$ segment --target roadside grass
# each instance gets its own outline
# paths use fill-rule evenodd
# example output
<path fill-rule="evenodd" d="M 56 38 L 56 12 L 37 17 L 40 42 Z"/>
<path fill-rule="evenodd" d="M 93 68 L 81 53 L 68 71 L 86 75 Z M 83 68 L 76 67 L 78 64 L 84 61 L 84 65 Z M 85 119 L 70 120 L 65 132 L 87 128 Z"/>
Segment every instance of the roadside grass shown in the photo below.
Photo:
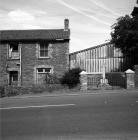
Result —
<path fill-rule="evenodd" d="M 124 90 L 121 88 L 117 87 L 113 87 L 109 89 L 105 89 L 97 88 L 85 91 L 80 91 L 80 84 L 77 84 L 79 85 L 75 87 L 70 89 L 70 88 L 67 87 L 69 86 L 64 86 L 60 84 L 48 84 L 46 85 L 36 85 L 38 86 L 34 85 L 29 87 L 25 87 L 9 86 L 0 86 L 0 98 L 7 97 L 15 96 L 26 95 L 38 95 L 43 94 L 43 95 L 64 94 L 80 94 L 84 92 L 87 93 L 101 93 L 104 91 L 102 90 L 108 91 L 113 90 L 111 91 L 120 90 Z"/>
<path fill-rule="evenodd" d="M 0 98 L 4 97 L 8 97 L 22 95 L 30 95 L 35 94 L 33 95 L 40 94 L 49 94 L 47 95 L 52 94 L 56 94 L 69 93 L 76 92 L 80 90 L 78 85 L 77 87 L 76 87 L 72 89 L 70 89 L 66 86 L 64 86 L 60 84 L 49 84 L 45 85 L 37 85 L 36 87 L 36 85 L 28 87 L 24 87 L 10 86 L 1 86 L 0 89 Z"/>

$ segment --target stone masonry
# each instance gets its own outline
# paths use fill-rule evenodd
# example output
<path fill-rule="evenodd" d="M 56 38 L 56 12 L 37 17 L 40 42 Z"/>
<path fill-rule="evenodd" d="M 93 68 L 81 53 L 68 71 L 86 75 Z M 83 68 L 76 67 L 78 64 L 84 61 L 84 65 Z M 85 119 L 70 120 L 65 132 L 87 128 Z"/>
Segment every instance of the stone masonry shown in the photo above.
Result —
<path fill-rule="evenodd" d="M 51 42 L 50 45 L 51 53 L 49 57 L 50 58 L 38 58 L 37 55 L 37 46 L 36 42 L 30 42 L 32 43 L 27 42 L 25 43 L 21 43 L 21 81 L 22 85 L 26 86 L 35 84 L 36 82 L 35 76 L 36 74 L 36 68 L 40 66 L 52 67 L 53 69 L 53 73 L 54 73 L 59 77 L 61 77 L 66 70 L 68 70 L 69 66 L 69 42 L 67 41 L 59 41 L 57 42 Z M 6 44 L 1 44 L 0 57 L 1 55 L 0 64 L 0 84 L 3 85 L 7 84 L 8 80 L 8 75 L 7 71 L 8 69 L 12 69 L 20 71 L 20 65 L 17 64 L 20 63 L 20 60 L 14 60 L 8 59 L 7 53 L 8 51 Z"/>
<path fill-rule="evenodd" d="M 39 58 L 38 59 L 36 51 L 38 49 L 36 48 L 37 46 L 36 44 L 32 44 L 22 45 L 22 84 L 27 86 L 29 83 L 29 85 L 36 84 L 36 68 L 43 66 L 48 67 L 52 67 L 53 69 L 53 73 L 54 73 L 59 77 L 61 77 L 64 73 L 69 68 L 69 64 L 68 55 L 69 55 L 68 48 L 68 42 L 57 42 L 55 43 L 51 43 L 51 54 L 49 58 Z M 28 55 L 29 54 L 31 55 Z"/>
<path fill-rule="evenodd" d="M 66 71 L 69 69 L 69 49 L 70 31 L 66 22 L 70 22 L 66 18 L 64 22 L 64 29 L 59 29 L 39 30 L 12 30 L 0 31 L 0 82 L 0 86 L 7 85 L 9 84 L 9 72 L 12 71 L 17 71 L 18 73 L 18 85 L 21 86 L 30 86 L 36 84 L 37 84 L 37 69 L 40 68 L 51 68 L 52 70 L 51 72 L 57 76 L 57 77 L 61 77 L 64 73 Z M 12 43 L 17 43 L 19 47 L 18 54 L 19 52 L 19 58 L 17 59 L 11 59 L 9 56 L 9 49 L 8 44 Z M 48 57 L 43 58 L 39 57 L 40 50 L 39 45 L 42 41 L 48 44 Z"/>

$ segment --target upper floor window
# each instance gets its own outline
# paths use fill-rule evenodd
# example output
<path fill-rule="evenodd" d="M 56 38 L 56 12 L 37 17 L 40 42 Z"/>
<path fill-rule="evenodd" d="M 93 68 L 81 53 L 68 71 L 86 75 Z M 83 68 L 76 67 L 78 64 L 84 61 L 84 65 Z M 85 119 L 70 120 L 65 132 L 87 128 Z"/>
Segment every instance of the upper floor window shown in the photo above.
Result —
<path fill-rule="evenodd" d="M 12 52 L 18 52 L 19 51 L 18 48 L 18 44 L 10 44 L 10 48 Z"/>
<path fill-rule="evenodd" d="M 41 43 L 40 46 L 39 53 L 39 57 L 42 58 L 48 57 L 48 44 L 46 43 Z"/>
<path fill-rule="evenodd" d="M 18 43 L 10 43 L 9 46 L 9 57 L 12 59 L 19 59 L 19 48 Z"/>

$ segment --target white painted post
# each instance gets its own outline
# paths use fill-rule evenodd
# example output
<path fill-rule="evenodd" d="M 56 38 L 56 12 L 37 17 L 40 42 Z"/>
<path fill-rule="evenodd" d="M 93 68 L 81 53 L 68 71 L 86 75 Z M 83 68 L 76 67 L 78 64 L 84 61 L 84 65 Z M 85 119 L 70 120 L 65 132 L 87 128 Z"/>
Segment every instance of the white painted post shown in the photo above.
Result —
<path fill-rule="evenodd" d="M 106 72 L 106 65 L 104 61 L 104 64 L 102 66 L 102 79 L 100 81 L 100 85 L 102 89 L 109 88 L 110 87 L 108 83 L 108 78 L 107 80 L 105 76 Z"/>
<path fill-rule="evenodd" d="M 83 71 L 80 73 L 80 77 L 81 89 L 79 90 L 86 91 L 87 91 L 87 72 Z"/>
<path fill-rule="evenodd" d="M 126 76 L 126 88 L 129 89 L 133 89 L 135 86 L 135 82 L 134 75 L 135 77 L 135 72 L 130 69 L 129 68 L 126 72 L 125 70 Z"/>
<path fill-rule="evenodd" d="M 105 62 L 102 67 L 102 69 L 103 79 L 105 79 L 105 71 L 106 69 Z"/>

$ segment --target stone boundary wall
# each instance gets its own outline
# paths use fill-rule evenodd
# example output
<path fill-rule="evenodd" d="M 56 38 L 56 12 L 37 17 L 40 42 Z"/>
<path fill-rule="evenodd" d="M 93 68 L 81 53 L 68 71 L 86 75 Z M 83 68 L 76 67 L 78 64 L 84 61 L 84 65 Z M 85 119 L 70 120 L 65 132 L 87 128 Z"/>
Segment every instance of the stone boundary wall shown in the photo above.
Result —
<path fill-rule="evenodd" d="M 135 65 L 135 87 L 138 88 L 138 65 Z"/>
<path fill-rule="evenodd" d="M 81 90 L 84 91 L 94 89 L 100 89 L 103 88 L 99 85 L 101 85 L 100 83 L 100 79 L 102 79 L 102 73 L 90 73 L 92 74 L 83 71 L 80 75 Z M 117 88 L 117 89 L 121 88 L 125 88 L 127 87 L 126 82 L 127 84 L 126 79 L 126 74 L 123 72 L 110 72 L 112 73 L 107 73 L 106 72 L 105 77 L 107 80 L 108 87 L 107 85 L 106 88 L 109 89 L 109 88 L 112 89 Z"/>

